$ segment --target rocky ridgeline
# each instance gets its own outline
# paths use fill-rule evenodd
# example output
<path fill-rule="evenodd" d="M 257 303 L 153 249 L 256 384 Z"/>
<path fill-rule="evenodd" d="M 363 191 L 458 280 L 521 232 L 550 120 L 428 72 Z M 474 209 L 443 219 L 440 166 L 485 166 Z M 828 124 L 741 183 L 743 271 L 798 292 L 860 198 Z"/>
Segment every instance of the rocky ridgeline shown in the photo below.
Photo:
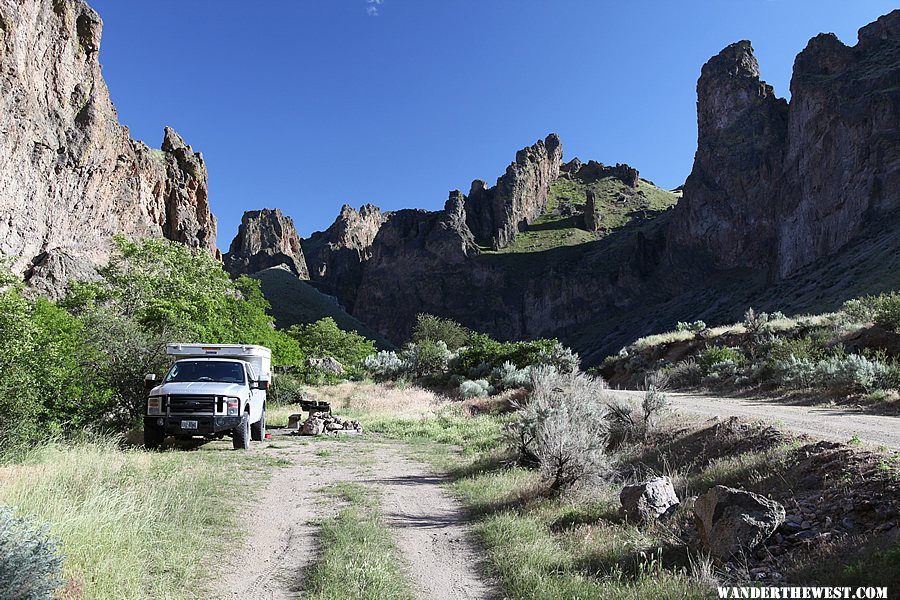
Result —
<path fill-rule="evenodd" d="M 114 233 L 130 236 L 163 236 L 216 254 L 216 221 L 209 208 L 206 166 L 201 158 L 172 129 L 166 129 L 161 150 L 153 150 L 129 137 L 128 128 L 120 126 L 97 60 L 102 38 L 102 20 L 83 0 L 33 0 L 0 3 L 0 212 L 0 252 L 12 258 L 12 270 L 25 276 L 32 287 L 52 297 L 60 294 L 68 278 L 89 276 L 94 266 L 108 259 Z"/>
<path fill-rule="evenodd" d="M 499 179 L 494 187 L 488 188 L 484 181 L 476 180 L 472 183 L 469 194 L 464 203 L 467 227 L 477 240 L 498 249 L 508 246 L 525 227 L 540 215 L 546 207 L 550 185 L 558 178 L 563 154 L 562 144 L 557 134 L 549 134 L 547 138 L 517 152 L 516 159 Z"/>
<path fill-rule="evenodd" d="M 224 256 L 224 266 L 232 275 L 251 274 L 276 266 L 283 266 L 302 279 L 309 279 L 309 273 L 300 242 L 293 221 L 278 209 L 263 209 L 244 213 L 237 235 L 231 243 L 229 251 Z"/>

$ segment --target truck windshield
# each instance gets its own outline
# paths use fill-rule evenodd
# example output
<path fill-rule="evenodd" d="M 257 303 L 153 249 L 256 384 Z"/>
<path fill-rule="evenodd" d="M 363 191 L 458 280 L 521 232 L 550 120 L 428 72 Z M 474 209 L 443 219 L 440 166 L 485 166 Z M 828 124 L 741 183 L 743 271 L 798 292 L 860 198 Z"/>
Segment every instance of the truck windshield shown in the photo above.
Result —
<path fill-rule="evenodd" d="M 166 375 L 165 382 L 215 382 L 241 384 L 245 383 L 243 364 L 234 362 L 216 361 L 180 361 L 173 366 Z"/>

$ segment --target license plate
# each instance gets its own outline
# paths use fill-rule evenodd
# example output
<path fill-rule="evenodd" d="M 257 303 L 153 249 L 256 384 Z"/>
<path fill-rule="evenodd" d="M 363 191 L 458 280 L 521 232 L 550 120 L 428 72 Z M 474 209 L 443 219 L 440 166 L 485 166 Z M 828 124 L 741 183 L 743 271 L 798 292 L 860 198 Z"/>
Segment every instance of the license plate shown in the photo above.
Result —
<path fill-rule="evenodd" d="M 181 420 L 181 429 L 191 429 L 196 430 L 198 427 L 198 421 L 194 420 Z"/>

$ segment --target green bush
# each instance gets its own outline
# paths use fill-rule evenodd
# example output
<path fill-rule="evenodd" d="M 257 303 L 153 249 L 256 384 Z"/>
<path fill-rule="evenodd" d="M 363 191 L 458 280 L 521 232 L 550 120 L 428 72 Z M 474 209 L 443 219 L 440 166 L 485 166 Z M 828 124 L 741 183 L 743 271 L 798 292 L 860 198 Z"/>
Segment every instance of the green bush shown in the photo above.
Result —
<path fill-rule="evenodd" d="M 711 346 L 703 350 L 699 358 L 699 364 L 703 373 L 708 374 L 712 371 L 713 366 L 717 364 L 730 362 L 735 365 L 739 365 L 743 364 L 745 360 L 740 351 L 734 348 L 722 346 Z"/>
<path fill-rule="evenodd" d="M 460 385 L 458 390 L 461 398 L 466 399 L 474 397 L 487 397 L 494 391 L 487 380 L 480 379 L 475 381 L 469 380 L 463 381 Z"/>
<path fill-rule="evenodd" d="M 417 344 L 424 342 L 444 342 L 449 350 L 454 351 L 468 344 L 472 332 L 453 320 L 439 317 L 428 314 L 422 313 L 417 316 L 417 320 L 413 332 L 412 341 Z"/>
<path fill-rule="evenodd" d="M 306 398 L 306 395 L 303 389 L 305 382 L 303 376 L 298 376 L 291 372 L 281 373 L 274 377 L 272 381 L 269 398 L 271 402 L 279 404 L 295 404 Z"/>
<path fill-rule="evenodd" d="M 701 320 L 697 320 L 692 322 L 678 322 L 676 326 L 676 331 L 680 332 L 685 331 L 696 333 L 703 330 L 707 327 L 705 322 Z"/>
<path fill-rule="evenodd" d="M 784 361 L 792 356 L 798 359 L 817 361 L 825 359 L 827 352 L 821 338 L 817 338 L 810 336 L 803 336 L 796 338 L 790 338 L 780 337 L 775 340 L 769 348 L 768 359 L 773 362 Z"/>
<path fill-rule="evenodd" d="M 107 311 L 115 318 L 132 319 L 150 334 L 162 334 L 171 341 L 198 341 L 213 343 L 262 344 L 272 349 L 274 364 L 302 364 L 304 356 L 297 342 L 282 331 L 274 329 L 267 311 L 270 307 L 262 294 L 258 281 L 245 277 L 232 281 L 215 259 L 205 252 L 192 250 L 185 245 L 158 238 L 149 238 L 134 243 L 120 236 L 116 241 L 116 249 L 108 264 L 99 270 L 100 281 L 75 283 L 63 304 L 77 315 L 100 309 Z"/>
<path fill-rule="evenodd" d="M 890 292 L 877 295 L 858 298 L 845 302 L 842 309 L 852 320 L 863 323 L 872 322 L 879 326 L 892 331 L 900 331 L 900 292 Z"/>
<path fill-rule="evenodd" d="M 353 374 L 361 373 L 364 359 L 375 352 L 375 345 L 373 341 L 367 339 L 355 332 L 342 330 L 331 317 L 326 317 L 313 323 L 293 326 L 288 330 L 289 336 L 295 340 L 305 355 L 314 358 L 330 357 L 339 361 L 347 371 Z"/>
<path fill-rule="evenodd" d="M 444 341 L 423 340 L 415 344 L 408 344 L 400 355 L 404 362 L 408 373 L 415 377 L 441 377 L 447 373 L 450 360 L 454 357 Z"/>
<path fill-rule="evenodd" d="M 377 381 L 384 381 L 393 380 L 403 376 L 406 370 L 406 365 L 396 352 L 392 351 L 380 351 L 365 358 L 363 365 L 368 375 Z"/>
<path fill-rule="evenodd" d="M 29 300 L 23 295 L 21 286 L 9 272 L 0 272 L 0 404 L 0 453 L 7 453 L 40 437 L 53 434 L 64 428 L 81 428 L 109 410 L 112 394 L 109 382 L 96 374 L 95 365 L 101 357 L 95 348 L 85 342 L 90 329 L 83 322 L 45 299 Z"/>
<path fill-rule="evenodd" d="M 836 355 L 814 362 L 809 359 L 792 356 L 775 364 L 774 372 L 779 384 L 786 387 L 802 389 L 811 388 L 832 389 L 853 392 L 866 392 L 890 386 L 895 372 L 881 361 L 856 354 Z"/>
<path fill-rule="evenodd" d="M 610 428 L 605 400 L 606 392 L 602 381 L 581 373 L 561 373 L 550 367 L 535 367 L 532 373 L 533 391 L 526 404 L 508 428 L 509 441 L 523 461 L 538 465 L 543 479 L 552 491 L 559 491 L 603 474 L 610 468 L 610 460 L 606 452 Z"/>
<path fill-rule="evenodd" d="M 62 557 L 59 552 L 59 542 L 54 538 L 50 537 L 45 527 L 39 527 L 25 520 L 15 516 L 12 509 L 8 507 L 0 507 L 0 598 L 15 600 L 52 600 L 63 583 L 61 575 Z"/>
<path fill-rule="evenodd" d="M 500 367 L 493 370 L 491 378 L 494 383 L 495 389 L 501 390 L 523 388 L 531 388 L 531 371 L 532 367 L 526 367 L 523 369 L 518 369 L 510 362 L 506 362 Z"/>
<path fill-rule="evenodd" d="M 680 388 L 693 387 L 699 385 L 703 376 L 703 372 L 701 366 L 693 359 L 687 359 L 677 363 L 665 370 L 665 374 L 669 381 L 669 385 L 674 388 Z"/>
<path fill-rule="evenodd" d="M 467 375 L 479 370 L 488 375 L 494 368 L 501 367 L 504 363 L 509 362 L 521 369 L 531 365 L 540 364 L 542 355 L 549 356 L 556 352 L 553 347 L 559 343 L 555 340 L 542 340 L 511 342 L 498 342 L 486 335 L 480 334 L 472 334 L 468 345 L 460 350 L 459 355 L 455 363 L 454 372 Z"/>

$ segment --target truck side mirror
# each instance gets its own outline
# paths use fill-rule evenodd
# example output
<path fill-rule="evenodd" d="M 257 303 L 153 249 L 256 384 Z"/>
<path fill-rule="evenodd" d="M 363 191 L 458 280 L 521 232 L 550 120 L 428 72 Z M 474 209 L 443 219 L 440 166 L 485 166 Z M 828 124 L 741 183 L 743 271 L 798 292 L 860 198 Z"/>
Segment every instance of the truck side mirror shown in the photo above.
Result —
<path fill-rule="evenodd" d="M 263 377 L 258 380 L 251 382 L 251 389 L 267 390 L 270 385 L 270 379 L 266 377 Z"/>
<path fill-rule="evenodd" d="M 158 385 L 158 376 L 155 374 L 146 374 L 144 378 L 144 389 L 149 390 Z"/>

